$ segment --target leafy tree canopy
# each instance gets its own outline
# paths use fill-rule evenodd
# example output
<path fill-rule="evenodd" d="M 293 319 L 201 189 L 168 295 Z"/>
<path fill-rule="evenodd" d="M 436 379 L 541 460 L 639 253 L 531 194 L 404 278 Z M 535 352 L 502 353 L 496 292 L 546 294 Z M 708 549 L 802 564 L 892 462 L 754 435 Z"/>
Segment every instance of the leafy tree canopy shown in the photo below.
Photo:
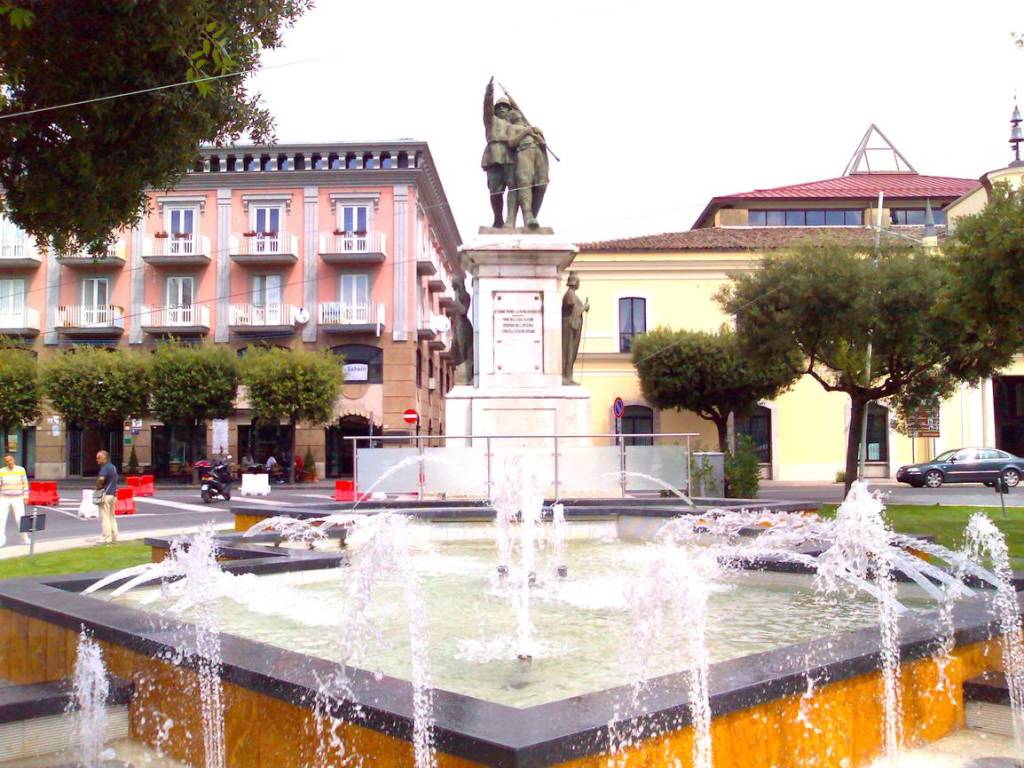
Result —
<path fill-rule="evenodd" d="M 80 245 L 100 254 L 116 229 L 138 222 L 148 188 L 169 188 L 196 161 L 199 144 L 235 141 L 246 131 L 257 143 L 271 139 L 270 114 L 259 106 L 258 96 L 246 95 L 243 76 L 208 80 L 201 78 L 251 70 L 258 65 L 261 49 L 278 47 L 281 33 L 310 5 L 310 0 L 23 0 L 0 0 L 0 188 L 4 189 L 9 217 L 21 228 L 63 252 Z M 193 84 L 57 109 L 50 107 L 188 81 Z"/>
<path fill-rule="evenodd" d="M 737 326 L 745 345 L 761 354 L 799 354 L 804 363 L 802 372 L 814 378 L 827 392 L 843 392 L 851 397 L 851 416 L 846 461 L 847 485 L 855 478 L 863 415 L 869 401 L 892 398 L 907 407 L 935 401 L 949 393 L 957 381 L 973 381 L 989 375 L 1011 359 L 1015 347 L 1006 339 L 977 324 L 959 297 L 960 285 L 947 257 L 906 249 L 884 250 L 876 263 L 867 255 L 828 242 L 791 253 L 766 256 L 757 270 L 738 275 L 718 295 L 723 308 L 736 316 Z M 871 375 L 866 381 L 866 344 L 872 342 Z"/>
<path fill-rule="evenodd" d="M 151 362 L 151 403 L 153 414 L 164 423 L 193 426 L 210 418 L 227 418 L 233 411 L 233 404 L 239 383 L 238 357 L 226 346 L 190 346 L 169 342 L 158 345 Z"/>
<path fill-rule="evenodd" d="M 41 379 L 44 393 L 54 410 L 59 413 L 69 426 L 114 426 L 129 418 L 140 417 L 147 411 L 151 379 L 148 374 L 148 357 L 140 354 L 94 347 L 79 347 L 51 356 L 42 363 Z"/>
<path fill-rule="evenodd" d="M 342 367 L 337 356 L 327 351 L 315 352 L 301 349 L 255 348 L 248 352 L 242 361 L 242 382 L 247 388 L 250 407 L 255 423 L 276 424 L 283 420 L 293 424 L 300 422 L 325 423 L 330 420 L 343 379 Z"/>
<path fill-rule="evenodd" d="M 720 451 L 728 450 L 727 425 L 729 414 L 746 415 L 762 400 L 774 398 L 797 378 L 801 371 L 799 358 L 791 352 L 767 357 L 752 354 L 744 348 L 736 334 L 726 326 L 716 333 L 659 328 L 634 339 L 632 351 L 644 398 L 654 406 L 664 409 L 673 408 L 691 411 L 716 424 Z"/>
<path fill-rule="evenodd" d="M 8 432 L 20 425 L 34 421 L 39 415 L 42 392 L 36 362 L 33 356 L 27 351 L 10 347 L 2 347 L 0 351 L 0 426 L 4 431 L 4 442 Z"/>

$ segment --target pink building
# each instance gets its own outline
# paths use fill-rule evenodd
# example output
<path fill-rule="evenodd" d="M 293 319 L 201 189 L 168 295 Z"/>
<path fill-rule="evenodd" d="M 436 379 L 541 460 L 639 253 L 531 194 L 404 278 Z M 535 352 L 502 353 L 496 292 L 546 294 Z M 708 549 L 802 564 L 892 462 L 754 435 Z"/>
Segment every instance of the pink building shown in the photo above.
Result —
<path fill-rule="evenodd" d="M 299 429 L 294 446 L 298 454 L 310 446 L 328 477 L 351 474 L 351 436 L 404 432 L 403 411 L 411 407 L 420 412 L 422 433 L 439 434 L 444 430 L 443 393 L 453 384 L 449 312 L 458 307 L 453 281 L 463 278 L 457 252 L 461 240 L 426 142 L 401 141 L 384 143 L 253 146 L 201 150 L 202 160 L 171 192 L 152 192 L 148 212 L 136 228 L 123 232 L 104 260 L 85 255 L 59 258 L 37 247 L 7 222 L 0 219 L 0 332 L 22 337 L 41 353 L 75 344 L 115 345 L 143 350 L 168 337 L 229 344 L 241 354 L 253 344 L 332 349 L 345 357 L 346 385 L 331 426 Z M 211 447 L 212 434 L 187 446 L 184 428 L 147 421 L 131 430 L 97 434 L 46 421 L 34 432 L 30 429 L 15 436 L 27 467 L 41 478 L 89 474 L 95 449 L 105 446 L 127 457 L 129 436 L 140 460 L 162 473 L 175 473 Z M 251 431 L 244 401 L 229 423 L 230 451 L 240 458 L 249 453 L 257 463 L 292 447 L 287 429 Z"/>

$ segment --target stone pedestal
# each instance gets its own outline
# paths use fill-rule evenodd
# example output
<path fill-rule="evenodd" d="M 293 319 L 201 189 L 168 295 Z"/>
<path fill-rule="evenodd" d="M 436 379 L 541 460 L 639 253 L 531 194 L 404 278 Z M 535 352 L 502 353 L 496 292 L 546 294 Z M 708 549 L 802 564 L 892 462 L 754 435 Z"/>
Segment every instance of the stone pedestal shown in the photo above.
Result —
<path fill-rule="evenodd" d="M 473 277 L 474 384 L 454 387 L 446 396 L 446 433 L 452 435 L 576 435 L 590 432 L 590 396 L 580 385 L 562 385 L 561 308 L 561 276 L 574 259 L 578 248 L 551 234 L 521 234 L 515 231 L 498 234 L 483 234 L 462 248 L 464 269 Z"/>

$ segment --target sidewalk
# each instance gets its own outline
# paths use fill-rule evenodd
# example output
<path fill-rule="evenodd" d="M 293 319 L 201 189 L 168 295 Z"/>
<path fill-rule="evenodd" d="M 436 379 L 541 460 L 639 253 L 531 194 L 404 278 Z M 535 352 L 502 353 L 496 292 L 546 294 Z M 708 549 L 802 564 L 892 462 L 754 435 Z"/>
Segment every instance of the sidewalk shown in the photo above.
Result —
<path fill-rule="evenodd" d="M 270 486 L 275 490 L 292 491 L 311 490 L 334 490 L 336 480 L 333 478 L 307 482 L 288 484 L 274 484 Z M 57 483 L 59 493 L 65 490 L 74 491 L 95 487 L 96 477 L 85 477 L 83 478 L 68 478 L 51 481 Z M 199 484 L 157 479 L 155 485 L 157 490 L 182 490 L 199 488 Z M 121 474 L 119 478 L 119 487 L 127 487 L 125 481 L 125 475 Z M 234 493 L 242 484 L 237 480 L 233 480 L 232 487 Z"/>
<path fill-rule="evenodd" d="M 98 530 L 91 535 L 64 538 L 62 539 L 38 541 L 35 546 L 35 554 L 94 546 L 101 546 L 98 542 L 99 537 Z M 197 525 L 191 525 L 163 529 L 159 529 L 134 532 L 122 532 L 118 537 L 118 542 L 138 541 L 148 537 L 168 537 L 182 534 L 195 533 Z M 0 548 L 0 561 L 29 555 L 29 545 L 19 543 L 10 543 L 4 547 Z M 230 524 L 216 526 L 216 530 L 230 530 L 234 527 Z"/>

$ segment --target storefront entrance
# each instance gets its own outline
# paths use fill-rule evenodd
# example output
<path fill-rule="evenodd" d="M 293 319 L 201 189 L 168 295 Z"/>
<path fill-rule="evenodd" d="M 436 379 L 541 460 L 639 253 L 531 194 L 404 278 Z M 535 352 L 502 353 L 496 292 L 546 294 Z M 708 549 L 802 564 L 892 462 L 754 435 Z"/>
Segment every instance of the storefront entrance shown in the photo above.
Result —
<path fill-rule="evenodd" d="M 348 437 L 368 437 L 380 434 L 380 428 L 373 425 L 366 418 L 359 416 L 346 416 L 341 418 L 337 424 L 325 429 L 326 463 L 326 477 L 335 477 L 350 478 L 354 476 L 354 452 L 353 441 Z M 360 447 L 370 447 L 372 440 L 360 441 Z"/>
<path fill-rule="evenodd" d="M 1024 376 L 996 376 L 992 378 L 993 390 L 993 405 L 996 447 L 1018 456 L 1024 455 Z"/>
<path fill-rule="evenodd" d="M 189 428 L 183 425 L 156 425 L 151 428 L 153 474 L 161 478 L 190 478 L 192 466 L 195 461 L 206 457 L 206 428 L 204 424 L 193 428 L 190 441 Z"/>
<path fill-rule="evenodd" d="M 67 477 L 84 477 L 94 476 L 99 472 L 95 456 L 100 449 L 108 451 L 111 463 L 121 472 L 123 459 L 123 427 L 113 428 L 70 428 L 67 432 Z"/>
<path fill-rule="evenodd" d="M 16 462 L 25 469 L 29 477 L 34 477 L 35 459 L 35 442 L 36 432 L 34 426 L 14 429 L 8 434 L 4 451 L 12 453 Z"/>

